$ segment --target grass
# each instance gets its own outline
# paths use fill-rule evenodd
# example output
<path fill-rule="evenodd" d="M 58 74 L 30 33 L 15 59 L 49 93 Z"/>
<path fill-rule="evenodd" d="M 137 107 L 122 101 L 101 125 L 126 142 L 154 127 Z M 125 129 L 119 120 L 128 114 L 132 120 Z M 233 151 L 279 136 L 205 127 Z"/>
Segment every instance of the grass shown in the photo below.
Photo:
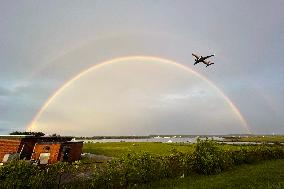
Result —
<path fill-rule="evenodd" d="M 165 143 L 145 142 L 109 142 L 105 143 L 85 143 L 83 147 L 83 152 L 86 153 L 92 153 L 98 155 L 103 155 L 111 157 L 119 157 L 124 154 L 127 154 L 133 152 L 138 153 L 143 152 L 147 152 L 153 155 L 167 155 L 171 154 L 172 150 L 176 150 L 177 151 L 186 153 L 188 152 L 192 152 L 194 149 L 194 144 L 178 143 Z M 220 144 L 221 149 L 222 148 L 229 149 L 234 149 L 236 150 L 242 148 L 238 145 L 234 145 Z M 250 148 L 250 145 L 245 147 Z"/>
<path fill-rule="evenodd" d="M 175 143 L 164 143 L 142 142 L 134 142 L 136 143 L 128 142 L 111 142 L 107 143 L 88 143 L 84 144 L 83 148 L 83 152 L 86 153 L 91 153 L 99 155 L 103 155 L 113 157 L 118 157 L 124 154 L 130 153 L 133 152 L 139 153 L 140 152 L 147 152 L 154 155 L 169 155 L 173 149 L 174 149 L 181 152 L 189 152 L 193 151 L 194 145 L 189 144 Z"/>
<path fill-rule="evenodd" d="M 230 141 L 247 142 L 284 142 L 284 137 L 283 135 L 275 136 L 269 135 L 265 135 L 267 136 L 255 136 L 243 137 L 237 138 L 239 137 L 228 137 L 227 136 L 226 141 Z"/>
<path fill-rule="evenodd" d="M 220 189 L 224 188 L 237 189 L 279 189 L 284 188 L 284 160 L 283 159 L 279 160 L 267 161 L 260 162 L 256 164 L 248 164 L 235 167 L 231 170 L 221 173 L 217 175 L 206 176 L 202 175 L 194 174 L 184 178 L 174 179 L 168 179 L 148 184 L 134 187 L 140 189 L 153 188 L 162 189 L 166 188 L 183 189 Z"/>
<path fill-rule="evenodd" d="M 277 189 L 284 188 L 284 159 L 280 160 L 270 161 L 263 161 L 258 163 L 235 166 L 230 170 L 216 175 L 207 176 L 194 173 L 185 178 L 169 179 L 164 180 L 143 185 L 138 185 L 134 188 L 142 189 L 151 188 L 174 188 L 178 189 L 183 188 L 198 188 L 196 189 L 207 188 L 211 189 L 218 188 L 262 188 Z M 190 153 L 194 151 L 195 144 L 173 143 L 163 143 L 143 142 L 139 143 L 127 142 L 114 142 L 112 143 L 90 143 L 84 144 L 83 152 L 86 152 L 114 157 L 120 157 L 121 155 L 133 152 L 137 153 L 142 152 L 147 152 L 153 155 L 170 155 L 174 149 L 181 152 Z M 223 149 L 221 150 L 237 150 L 240 148 L 255 148 L 255 145 L 245 145 L 241 147 L 237 145 L 220 144 L 217 146 Z"/>

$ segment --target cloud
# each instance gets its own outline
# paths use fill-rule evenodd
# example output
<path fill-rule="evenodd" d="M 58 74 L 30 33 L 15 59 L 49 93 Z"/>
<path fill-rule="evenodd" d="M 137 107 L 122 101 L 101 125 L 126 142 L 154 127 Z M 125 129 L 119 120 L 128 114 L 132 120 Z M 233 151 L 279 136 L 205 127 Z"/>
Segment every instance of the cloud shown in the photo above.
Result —
<path fill-rule="evenodd" d="M 2 120 L 0 120 L 0 133 L 6 134 L 10 131 L 11 127 L 10 126 L 12 125 L 10 121 Z"/>
<path fill-rule="evenodd" d="M 0 68 L 0 119 L 19 120 L 23 124 L 31 112 L 31 106 L 39 108 L 52 92 L 56 91 L 64 82 L 81 71 L 101 61 L 115 57 L 134 55 L 146 55 L 159 56 L 183 63 L 211 80 L 236 104 L 255 131 L 260 133 L 277 130 L 283 133 L 284 111 L 282 107 L 283 101 L 284 80 L 283 73 L 284 72 L 282 51 L 284 47 L 283 38 L 283 1 L 258 3 L 239 1 L 232 2 L 226 1 L 222 3 L 208 2 L 171 1 L 170 3 L 145 1 L 139 7 L 135 1 L 130 1 L 106 3 L 102 1 L 93 3 L 71 3 L 66 6 L 61 1 L 56 3 L 47 1 L 38 5 L 33 3 L 20 3 L 1 1 L 1 7 L 5 7 L 0 13 L 2 19 L 0 41 L 0 53 L 1 59 Z M 172 82 L 177 88 L 173 91 L 163 91 L 162 95 L 157 95 L 153 101 L 147 95 L 149 91 L 143 91 L 142 95 L 129 96 L 128 103 L 134 103 L 140 106 L 164 106 L 169 107 L 176 104 L 181 105 L 184 100 L 190 99 L 190 103 L 196 103 L 200 101 L 206 101 L 209 107 L 215 99 L 209 101 L 206 95 L 213 95 L 206 91 L 186 92 L 179 89 L 180 82 Z M 210 52 L 216 52 L 217 56 L 213 60 L 217 63 L 212 67 L 206 69 L 201 65 L 192 66 L 192 50 L 204 55 Z M 26 83 L 16 79 L 32 75 L 40 68 L 44 68 L 31 81 Z M 270 102 L 274 107 L 278 107 L 278 114 L 266 111 Z M 251 81 L 256 81 L 260 86 L 260 90 L 252 89 Z M 268 101 L 262 97 L 262 90 L 268 93 Z M 205 11 L 196 20 L 196 15 L 201 8 Z M 152 81 L 145 82 L 151 86 Z M 255 11 L 251 11 L 250 7 L 254 7 Z M 15 80 L 5 83 L 8 79 Z M 34 31 L 29 31 L 32 25 Z M 152 70 L 146 70 L 147 75 Z M 77 9 L 81 14 L 76 14 Z M 160 69 L 157 73 L 162 74 Z"/>
<path fill-rule="evenodd" d="M 202 89 L 195 89 L 193 88 L 181 93 L 172 93 L 164 94 L 160 95 L 159 99 L 162 101 L 166 102 L 169 101 L 173 101 L 184 100 L 192 98 L 202 98 L 209 95 L 210 94 L 206 91 Z"/>
<path fill-rule="evenodd" d="M 2 87 L 0 85 L 0 96 L 10 96 L 11 94 L 11 90 L 7 89 L 8 88 Z"/>
<path fill-rule="evenodd" d="M 20 81 L 22 82 L 16 81 L 10 81 L 8 82 L 2 83 L 2 86 L 0 86 L 0 96 L 10 96 L 15 95 L 20 93 L 24 90 L 29 88 L 33 85 L 32 84 L 31 82 L 24 82 Z"/>

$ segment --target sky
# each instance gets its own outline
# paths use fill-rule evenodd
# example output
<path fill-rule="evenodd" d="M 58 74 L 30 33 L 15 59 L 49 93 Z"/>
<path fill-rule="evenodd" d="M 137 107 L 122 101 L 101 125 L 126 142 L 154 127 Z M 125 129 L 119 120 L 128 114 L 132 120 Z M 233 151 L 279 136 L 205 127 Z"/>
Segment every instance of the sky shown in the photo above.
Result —
<path fill-rule="evenodd" d="M 237 1 L 233 0 L 199 1 L 184 0 L 174 1 L 167 0 L 121 1 L 112 0 L 102 1 L 7 1 L 0 1 L 0 134 L 6 134 L 12 131 L 33 129 L 51 133 L 74 135 L 136 135 L 159 134 L 226 134 L 250 132 L 254 134 L 284 134 L 284 58 L 283 54 L 284 44 L 284 3 L 280 0 L 263 1 L 265 0 Z M 212 59 L 216 64 L 206 68 L 200 64 L 193 66 L 192 52 L 202 55 L 217 54 Z M 102 66 L 95 67 L 103 62 L 115 60 Z M 77 77 L 76 76 L 90 68 L 95 68 Z M 117 60 L 122 57 L 131 57 L 127 59 Z M 134 57 L 143 56 L 143 59 Z"/>

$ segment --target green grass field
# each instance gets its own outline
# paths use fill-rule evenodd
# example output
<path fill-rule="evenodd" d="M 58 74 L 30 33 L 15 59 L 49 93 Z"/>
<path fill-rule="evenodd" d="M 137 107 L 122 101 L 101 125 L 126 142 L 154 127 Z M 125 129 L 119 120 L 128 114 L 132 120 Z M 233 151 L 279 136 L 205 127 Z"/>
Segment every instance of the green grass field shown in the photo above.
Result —
<path fill-rule="evenodd" d="M 247 142 L 284 142 L 284 137 L 283 135 L 275 136 L 269 135 L 265 135 L 267 136 L 255 136 L 243 137 L 237 138 L 239 137 L 228 137 L 227 136 L 226 141 L 230 141 Z"/>
<path fill-rule="evenodd" d="M 140 152 L 147 152 L 154 155 L 169 155 L 173 149 L 182 152 L 189 152 L 193 151 L 194 146 L 190 144 L 168 143 L 163 143 L 143 142 L 139 143 L 125 142 L 112 142 L 108 143 L 88 143 L 84 144 L 83 148 L 83 152 L 86 153 L 91 153 L 99 155 L 103 155 L 111 157 L 118 157 L 124 154 L 130 153 L 133 152 L 139 153 Z"/>
<path fill-rule="evenodd" d="M 172 150 L 175 150 L 181 152 L 192 152 L 194 148 L 194 144 L 178 143 L 164 143 L 144 142 L 109 142 L 105 143 L 85 143 L 83 147 L 83 152 L 86 153 L 92 153 L 98 155 L 103 155 L 111 157 L 119 157 L 124 154 L 132 153 L 133 152 L 138 153 L 143 152 L 147 152 L 153 155 L 167 155 L 171 154 Z M 229 149 L 234 149 L 236 150 L 241 148 L 241 146 L 239 145 L 234 145 L 220 144 L 221 149 L 222 148 Z M 249 148 L 252 146 L 244 146 L 243 147 Z"/>
<path fill-rule="evenodd" d="M 162 189 L 166 188 L 183 189 L 220 189 L 224 188 L 235 189 L 272 189 L 280 189 L 284 188 L 284 161 L 282 158 L 281 160 L 265 161 L 260 162 L 256 164 L 244 165 L 234 167 L 233 169 L 216 175 L 207 176 L 195 174 L 189 176 L 184 178 L 163 180 L 161 181 L 135 187 L 139 189 L 153 188 Z"/>
<path fill-rule="evenodd" d="M 177 188 L 175 189 L 184 188 L 224 188 L 284 188 L 284 160 L 267 161 L 264 161 L 253 164 L 244 164 L 239 166 L 235 166 L 230 170 L 221 173 L 217 175 L 206 176 L 193 173 L 189 176 L 185 178 L 168 179 L 143 185 L 138 185 L 134 188 L 144 189 L 145 188 Z M 167 155 L 171 154 L 173 150 L 190 153 L 194 151 L 195 144 L 173 143 L 161 143 L 143 142 L 139 143 L 127 142 L 115 142 L 111 143 L 90 143 L 84 144 L 83 151 L 95 154 L 113 157 L 120 157 L 121 155 L 133 152 L 137 153 L 142 152 L 147 152 L 153 155 Z M 255 145 L 247 145 L 243 146 L 235 145 L 220 144 L 217 146 L 226 151 L 228 149 L 233 150 L 237 150 L 240 148 L 255 148 Z"/>

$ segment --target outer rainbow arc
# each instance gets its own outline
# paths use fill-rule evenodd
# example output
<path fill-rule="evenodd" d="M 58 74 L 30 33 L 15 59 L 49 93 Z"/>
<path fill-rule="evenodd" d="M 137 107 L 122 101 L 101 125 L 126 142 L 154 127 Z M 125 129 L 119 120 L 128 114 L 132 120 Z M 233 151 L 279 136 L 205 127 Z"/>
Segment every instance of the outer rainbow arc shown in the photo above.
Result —
<path fill-rule="evenodd" d="M 37 113 L 36 115 L 27 127 L 27 130 L 35 130 L 37 121 L 52 101 L 63 91 L 75 81 L 84 75 L 90 72 L 95 69 L 98 69 L 107 64 L 112 64 L 120 61 L 124 61 L 136 59 L 148 60 L 162 62 L 175 65 L 176 66 L 186 70 L 194 74 L 200 78 L 204 80 L 220 94 L 225 100 L 227 102 L 231 109 L 237 116 L 245 128 L 248 132 L 248 133 L 252 133 L 248 123 L 246 121 L 243 116 L 238 109 L 235 104 L 233 104 L 231 100 L 213 83 L 204 76 L 184 65 L 171 60 L 161 58 L 157 57 L 147 56 L 125 56 L 127 57 L 122 57 L 116 58 L 102 62 L 91 67 L 83 71 L 68 81 L 62 86 L 53 94 L 52 94 L 40 109 Z"/>

